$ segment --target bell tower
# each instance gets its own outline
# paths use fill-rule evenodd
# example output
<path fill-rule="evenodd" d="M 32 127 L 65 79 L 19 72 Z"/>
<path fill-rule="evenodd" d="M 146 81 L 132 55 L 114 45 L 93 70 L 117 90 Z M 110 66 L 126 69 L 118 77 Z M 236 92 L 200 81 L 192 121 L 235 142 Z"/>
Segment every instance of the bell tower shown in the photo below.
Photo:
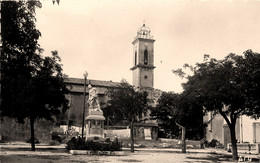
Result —
<path fill-rule="evenodd" d="M 154 67 L 155 69 L 154 62 L 154 44 L 155 40 L 154 40 L 152 35 L 151 34 L 151 30 L 144 23 L 142 27 L 138 29 L 137 34 L 137 35 L 132 43 L 133 45 L 133 67 L 131 68 L 133 76 L 133 84 L 135 87 L 144 88 L 153 88 L 154 82 Z"/>

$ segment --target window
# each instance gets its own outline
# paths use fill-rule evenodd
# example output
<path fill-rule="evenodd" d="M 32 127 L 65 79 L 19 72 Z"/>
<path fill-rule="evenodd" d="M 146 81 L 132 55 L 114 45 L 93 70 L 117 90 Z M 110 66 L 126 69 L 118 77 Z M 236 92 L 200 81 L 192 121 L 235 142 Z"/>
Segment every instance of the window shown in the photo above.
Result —
<path fill-rule="evenodd" d="M 148 51 L 149 50 L 145 49 L 144 54 L 144 64 L 147 65 L 148 63 Z"/>
<path fill-rule="evenodd" d="M 135 65 L 137 65 L 137 52 L 135 50 Z"/>

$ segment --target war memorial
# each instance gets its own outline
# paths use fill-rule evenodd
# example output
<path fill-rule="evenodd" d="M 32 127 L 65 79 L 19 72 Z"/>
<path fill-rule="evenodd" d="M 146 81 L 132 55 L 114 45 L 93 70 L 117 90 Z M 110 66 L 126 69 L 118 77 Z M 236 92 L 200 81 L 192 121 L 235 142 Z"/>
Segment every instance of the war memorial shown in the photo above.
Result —
<path fill-rule="evenodd" d="M 163 136 L 159 133 L 164 133 L 165 129 L 161 127 L 161 122 L 150 115 L 150 111 L 148 108 L 148 114 L 142 116 L 140 122 L 133 123 L 129 124 L 120 122 L 116 123 L 110 123 L 110 118 L 104 114 L 106 107 L 109 97 L 107 92 L 112 89 L 119 89 L 120 82 L 107 81 L 91 79 L 87 79 L 87 73 L 85 73 L 83 78 L 72 78 L 68 77 L 64 81 L 69 92 L 66 94 L 66 98 L 69 102 L 69 109 L 64 113 L 50 121 L 46 119 L 36 119 L 34 125 L 30 126 L 29 119 L 25 119 L 24 123 L 18 123 L 14 118 L 6 117 L 1 117 L 0 142 L 0 162 L 53 162 L 94 162 L 98 161 L 103 162 L 195 162 L 232 162 L 231 152 L 236 144 L 239 155 L 238 162 L 250 162 L 259 161 L 260 145 L 260 121 L 244 115 L 238 117 L 234 127 L 236 132 L 230 132 L 230 123 L 227 124 L 221 116 L 209 111 L 202 116 L 196 118 L 208 124 L 203 127 L 203 139 L 199 140 L 191 139 L 185 139 L 185 134 L 181 142 L 180 137 Z M 158 104 L 158 100 L 164 92 L 162 90 L 154 88 L 154 71 L 155 67 L 154 38 L 149 27 L 143 22 L 132 42 L 133 49 L 132 58 L 132 66 L 129 68 L 132 73 L 132 85 L 135 89 L 135 92 L 142 91 L 148 93 L 149 106 L 154 107 Z M 32 148 L 32 153 L 28 145 L 30 143 L 36 145 L 36 150 Z M 236 142 L 231 144 L 232 133 L 237 138 Z M 30 134 L 30 127 L 33 129 L 35 124 L 35 135 Z M 223 105 L 222 111 L 226 112 L 230 107 Z M 175 119 L 176 126 L 179 126 L 179 131 L 185 128 L 177 123 Z M 136 149 L 135 154 L 129 152 L 131 146 L 131 152 L 134 146 Z M 136 143 L 130 144 L 129 142 L 130 136 Z M 44 103 L 46 108 L 49 104 Z M 184 149 L 180 154 L 180 149 Z M 187 121 L 193 121 L 188 118 Z M 134 132 L 130 132 L 133 128 Z M 30 135 L 34 140 L 30 139 Z"/>

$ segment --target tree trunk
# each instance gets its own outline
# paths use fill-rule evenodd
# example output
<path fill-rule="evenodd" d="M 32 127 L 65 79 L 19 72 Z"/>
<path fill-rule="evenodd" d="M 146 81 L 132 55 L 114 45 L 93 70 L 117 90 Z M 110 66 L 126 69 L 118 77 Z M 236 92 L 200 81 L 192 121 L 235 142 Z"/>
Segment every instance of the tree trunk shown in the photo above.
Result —
<path fill-rule="evenodd" d="M 186 139 L 185 141 L 186 135 L 186 128 L 182 126 L 182 153 L 186 153 Z"/>
<path fill-rule="evenodd" d="M 134 119 L 132 118 L 130 132 L 130 136 L 131 138 L 130 137 L 131 141 L 131 152 L 134 153 Z"/>
<path fill-rule="evenodd" d="M 229 126 L 230 128 L 231 141 L 232 147 L 232 154 L 233 160 L 238 160 L 237 145 L 236 134 L 235 130 L 235 126 L 236 125 L 232 124 Z"/>
<path fill-rule="evenodd" d="M 182 130 L 182 153 L 186 153 L 186 139 L 185 141 L 186 137 L 186 128 L 178 123 L 176 122 L 178 121 L 175 121 L 176 125 L 180 127 Z"/>
<path fill-rule="evenodd" d="M 232 154 L 233 160 L 238 160 L 237 146 L 236 133 L 235 129 L 237 117 L 237 115 L 232 112 L 230 114 L 230 121 L 228 118 L 226 114 L 226 113 L 223 112 L 221 108 L 219 111 L 219 112 L 225 120 L 229 127 L 230 131 L 231 140 L 232 148 Z"/>
<path fill-rule="evenodd" d="M 31 135 L 31 150 L 34 151 L 35 151 L 35 142 L 34 129 L 34 118 L 30 117 L 30 121 Z"/>

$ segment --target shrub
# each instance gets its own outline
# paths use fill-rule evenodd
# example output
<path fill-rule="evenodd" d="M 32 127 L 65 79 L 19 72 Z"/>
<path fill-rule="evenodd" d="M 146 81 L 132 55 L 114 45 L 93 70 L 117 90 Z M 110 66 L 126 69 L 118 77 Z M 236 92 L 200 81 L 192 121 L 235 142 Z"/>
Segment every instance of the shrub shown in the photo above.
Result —
<path fill-rule="evenodd" d="M 52 140 L 55 140 L 59 142 L 60 143 L 61 143 L 66 139 L 66 135 L 62 133 L 54 132 L 51 133 L 52 137 Z"/>
<path fill-rule="evenodd" d="M 104 140 L 95 138 L 94 139 L 85 141 L 85 138 L 78 137 L 78 138 L 73 137 L 72 139 L 68 141 L 66 145 L 66 149 L 71 150 L 92 150 L 97 151 L 95 150 L 106 151 L 118 151 L 122 150 L 122 144 L 120 141 L 119 143 L 117 138 L 113 141 L 112 141 L 109 139 Z"/>
<path fill-rule="evenodd" d="M 49 145 L 52 145 L 50 146 L 55 145 L 60 145 L 60 142 L 56 140 L 51 140 L 50 142 L 49 140 Z"/>
<path fill-rule="evenodd" d="M 207 138 L 204 138 L 200 140 L 200 148 L 203 149 L 206 147 L 208 147 L 208 143 L 209 144 L 207 140 L 205 139 Z"/>
<path fill-rule="evenodd" d="M 214 139 L 212 139 L 210 143 L 207 145 L 210 147 L 215 147 L 213 148 L 220 146 L 221 144 L 218 140 Z"/>
<path fill-rule="evenodd" d="M 41 142 L 36 138 L 34 138 L 34 140 L 35 144 L 39 144 Z M 30 138 L 26 140 L 27 143 L 31 143 L 31 138 Z"/>

